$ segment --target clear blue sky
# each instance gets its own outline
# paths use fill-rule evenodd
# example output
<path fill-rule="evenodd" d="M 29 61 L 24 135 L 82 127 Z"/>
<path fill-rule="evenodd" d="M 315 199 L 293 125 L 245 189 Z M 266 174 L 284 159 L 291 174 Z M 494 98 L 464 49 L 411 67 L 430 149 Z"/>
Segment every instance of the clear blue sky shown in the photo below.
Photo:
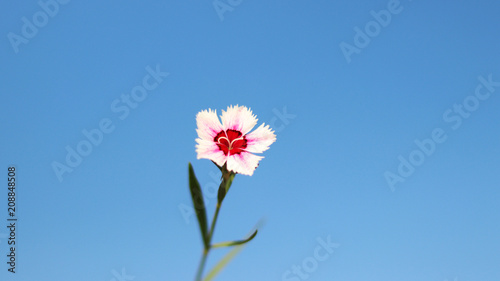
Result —
<path fill-rule="evenodd" d="M 243 238 L 262 217 L 267 222 L 256 237 L 216 280 L 296 280 L 389 281 L 500 280 L 500 160 L 500 74 L 499 3 L 495 1 L 460 3 L 453 1 L 255 1 L 219 0 L 231 10 L 217 13 L 212 1 L 41 1 L 42 6 L 35 1 L 3 1 L 0 5 L 0 96 L 1 131 L 0 150 L 2 181 L 0 188 L 0 280 L 42 281 L 193 280 L 202 245 L 195 217 L 180 211 L 191 204 L 187 183 L 187 164 L 191 161 L 208 198 L 208 217 L 212 217 L 215 199 L 210 193 L 217 169 L 209 160 L 195 160 L 196 112 L 210 108 L 220 110 L 236 104 L 249 106 L 260 120 L 276 129 L 277 142 L 272 145 L 252 177 L 238 175 L 223 204 L 214 239 L 220 241 Z M 7 168 L 14 164 L 17 170 L 16 275 L 7 272 Z M 219 250 L 209 257 L 209 267 L 227 251 Z M 322 247 L 320 241 L 338 244 L 335 249 Z M 75 158 L 78 149 L 84 156 Z"/>

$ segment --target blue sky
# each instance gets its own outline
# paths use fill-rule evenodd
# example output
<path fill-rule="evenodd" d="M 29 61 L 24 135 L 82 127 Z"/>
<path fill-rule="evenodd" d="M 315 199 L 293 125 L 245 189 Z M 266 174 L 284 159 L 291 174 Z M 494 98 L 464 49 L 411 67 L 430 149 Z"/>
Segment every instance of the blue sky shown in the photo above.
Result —
<path fill-rule="evenodd" d="M 188 211 L 191 204 L 187 182 L 187 164 L 191 161 L 206 195 L 209 218 L 214 212 L 217 169 L 210 161 L 195 159 L 196 112 L 210 108 L 220 111 L 234 104 L 249 106 L 260 120 L 276 129 L 277 142 L 272 145 L 253 176 L 237 175 L 221 209 L 214 241 L 241 239 L 263 218 L 266 222 L 257 236 L 216 280 L 379 280 L 390 281 L 499 280 L 500 276 L 500 196 L 499 187 L 500 151 L 500 64 L 498 31 L 500 4 L 495 1 L 460 3 L 449 1 L 245 1 L 59 1 L 44 0 L 24 2 L 3 1 L 0 5 L 0 60 L 1 167 L 6 178 L 8 166 L 16 166 L 16 274 L 8 273 L 7 181 L 0 188 L 0 280 L 128 281 L 193 280 L 202 247 L 195 216 Z M 209 256 L 209 267 L 228 251 L 218 250 Z"/>

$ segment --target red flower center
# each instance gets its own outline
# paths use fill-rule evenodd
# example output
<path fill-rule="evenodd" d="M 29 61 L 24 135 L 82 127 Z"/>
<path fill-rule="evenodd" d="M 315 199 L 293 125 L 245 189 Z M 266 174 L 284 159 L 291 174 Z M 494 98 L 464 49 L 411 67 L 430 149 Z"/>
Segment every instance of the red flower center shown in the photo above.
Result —
<path fill-rule="evenodd" d="M 230 130 L 220 132 L 215 136 L 214 140 L 217 144 L 220 150 L 223 151 L 226 156 L 228 156 L 241 153 L 247 146 L 247 141 L 245 137 L 240 131 L 229 129 Z"/>

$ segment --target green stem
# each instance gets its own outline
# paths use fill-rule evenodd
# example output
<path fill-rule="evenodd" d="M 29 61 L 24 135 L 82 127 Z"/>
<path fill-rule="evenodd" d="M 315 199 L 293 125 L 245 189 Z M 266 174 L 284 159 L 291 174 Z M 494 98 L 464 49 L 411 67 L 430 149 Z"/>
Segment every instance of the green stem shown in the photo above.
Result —
<path fill-rule="evenodd" d="M 215 213 L 211 224 L 210 231 L 208 237 L 208 245 L 203 251 L 201 260 L 198 268 L 196 277 L 195 281 L 201 281 L 204 267 L 210 250 L 211 250 L 211 242 L 216 223 L 220 209 L 221 205 L 219 202 L 216 207 Z"/>
<path fill-rule="evenodd" d="M 208 238 L 209 244 L 209 249 L 211 246 L 211 240 L 213 236 L 214 228 L 215 230 L 215 225 L 217 220 L 221 205 L 221 203 L 217 203 L 217 204 L 214 216 L 212 221 Z"/>
<path fill-rule="evenodd" d="M 222 172 L 222 180 L 221 184 L 219 188 L 219 193 L 218 200 L 215 211 L 209 231 L 208 238 L 208 242 L 203 251 L 201 260 L 198 268 L 196 277 L 195 281 L 201 281 L 203 276 L 203 272 L 205 265 L 209 252 L 213 248 L 211 243 L 216 223 L 221 206 L 223 200 L 231 184 L 235 174 L 228 172 L 224 165 L 221 170 Z"/>
<path fill-rule="evenodd" d="M 195 280 L 197 281 L 201 281 L 203 271 L 207 258 L 208 254 L 208 250 L 204 249 L 203 251 L 202 258 L 199 265 L 196 276 Z"/>
<path fill-rule="evenodd" d="M 205 249 L 203 251 L 202 258 L 199 265 L 196 276 L 195 281 L 201 281 L 202 277 L 203 270 L 207 259 L 208 253 L 209 250 Z"/>

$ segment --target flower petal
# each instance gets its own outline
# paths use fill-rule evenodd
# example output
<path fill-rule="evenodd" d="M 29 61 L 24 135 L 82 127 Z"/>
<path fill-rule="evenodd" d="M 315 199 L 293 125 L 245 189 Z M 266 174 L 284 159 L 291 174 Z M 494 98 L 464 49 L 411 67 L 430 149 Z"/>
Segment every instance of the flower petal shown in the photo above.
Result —
<path fill-rule="evenodd" d="M 245 150 L 250 152 L 257 153 L 261 153 L 268 149 L 271 144 L 276 141 L 276 136 L 272 130 L 270 129 L 268 125 L 263 124 L 255 130 L 246 136 L 247 142 L 247 146 Z"/>
<path fill-rule="evenodd" d="M 197 130 L 198 136 L 202 139 L 209 140 L 213 140 L 217 133 L 223 130 L 222 125 L 219 120 L 217 114 L 215 110 L 213 112 L 210 108 L 208 111 L 204 110 L 198 113 L 196 117 L 197 127 L 196 132 Z"/>
<path fill-rule="evenodd" d="M 261 156 L 257 156 L 248 152 L 240 152 L 242 153 L 232 155 L 228 157 L 227 162 L 227 170 L 242 174 L 251 176 L 257 167 L 260 160 L 265 157 Z"/>
<path fill-rule="evenodd" d="M 240 106 L 236 105 L 237 106 L 229 106 L 227 111 L 222 110 L 221 121 L 222 119 L 222 125 L 225 131 L 229 129 L 240 131 L 244 135 L 248 133 L 257 123 L 257 119 L 255 115 L 253 115 L 251 110 L 244 106 Z"/>
<path fill-rule="evenodd" d="M 198 144 L 196 145 L 197 159 L 202 159 L 200 158 L 208 159 L 214 161 L 217 165 L 222 166 L 223 166 L 227 159 L 227 156 L 220 149 L 214 141 L 201 139 L 202 138 L 199 138 L 195 140 Z"/>

